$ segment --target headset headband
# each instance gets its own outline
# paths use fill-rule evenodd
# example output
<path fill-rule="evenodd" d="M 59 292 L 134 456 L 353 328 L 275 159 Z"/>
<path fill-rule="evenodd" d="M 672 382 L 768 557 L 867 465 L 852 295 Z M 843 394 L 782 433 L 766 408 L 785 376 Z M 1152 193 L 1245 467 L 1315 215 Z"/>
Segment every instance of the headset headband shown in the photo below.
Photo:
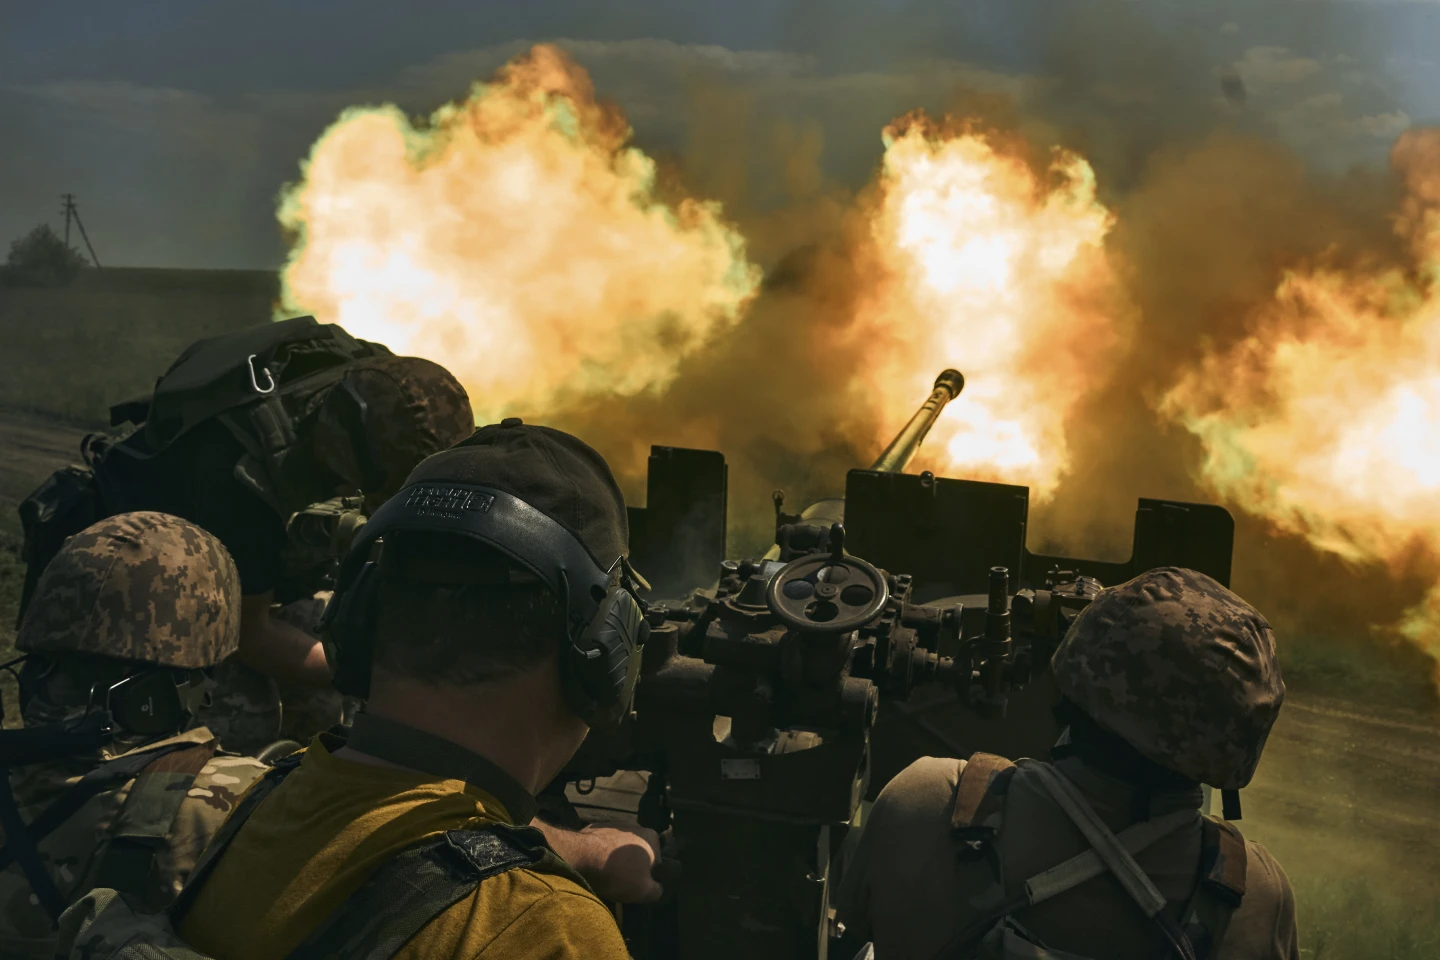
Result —
<path fill-rule="evenodd" d="M 535 575 L 566 603 L 568 619 L 573 628 L 581 628 L 595 617 L 610 582 L 610 573 L 602 568 L 574 535 L 553 519 L 517 497 L 495 488 L 472 484 L 424 481 L 405 487 L 382 505 L 361 529 L 343 563 L 338 580 L 342 591 L 353 584 L 378 538 L 393 532 L 432 532 L 464 536 L 491 547 Z"/>

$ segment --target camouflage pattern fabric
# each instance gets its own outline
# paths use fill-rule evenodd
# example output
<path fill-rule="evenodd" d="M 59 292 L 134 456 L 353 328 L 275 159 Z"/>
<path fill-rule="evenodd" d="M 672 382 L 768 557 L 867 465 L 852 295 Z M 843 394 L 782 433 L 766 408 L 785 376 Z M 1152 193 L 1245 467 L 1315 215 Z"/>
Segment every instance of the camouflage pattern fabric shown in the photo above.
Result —
<path fill-rule="evenodd" d="M 1171 770 L 1219 789 L 1238 789 L 1250 782 L 1285 694 L 1270 624 L 1253 607 L 1211 578 L 1192 570 L 1169 567 L 1152 570 L 1120 586 L 1103 590 L 1075 621 L 1052 658 L 1052 670 L 1061 693 L 1105 728 L 1118 735 L 1147 758 Z"/>
<path fill-rule="evenodd" d="M 365 490 L 367 506 L 374 508 L 397 492 L 410 471 L 427 456 L 446 449 L 475 432 L 474 414 L 467 394 L 456 378 L 437 363 L 415 357 L 385 357 L 359 362 L 342 383 L 350 385 L 366 404 L 372 466 L 382 478 L 379 490 Z M 317 459 L 359 488 L 363 471 L 352 446 L 347 426 L 339 421 L 334 404 L 328 402 L 321 408 L 314 441 Z"/>
<path fill-rule="evenodd" d="M 211 672 L 216 684 L 210 704 L 197 710 L 197 717 L 216 733 L 225 749 L 252 757 L 277 740 L 288 739 L 305 744 L 316 734 L 330 729 L 354 713 L 356 706 L 332 688 L 318 688 L 279 682 L 232 660 L 218 666 Z M 318 635 L 319 622 L 330 596 L 330 591 L 322 591 L 288 604 L 271 606 L 272 617 L 313 635 Z"/>
<path fill-rule="evenodd" d="M 189 789 L 164 846 L 157 853 L 151 882 L 137 902 L 147 913 L 161 910 L 175 898 L 206 845 L 247 788 L 269 768 L 252 758 L 218 754 L 205 765 Z M 61 893 L 72 903 L 90 890 L 118 815 L 135 780 L 95 795 L 79 812 L 38 845 L 42 856 Z M 20 865 L 14 863 L 0 874 L 0 956 L 8 960 L 52 960 L 57 940 L 48 916 L 35 900 Z M 94 765 L 127 755 L 125 750 L 103 751 L 98 758 L 64 760 L 15 770 L 11 781 L 23 818 L 29 823 Z M 136 748 L 143 751 L 168 743 L 205 743 L 215 734 L 200 726 L 178 736 Z"/>
<path fill-rule="evenodd" d="M 214 732 L 226 751 L 253 757 L 270 744 L 281 738 L 282 706 L 276 681 L 236 661 L 227 661 L 214 668 L 211 675 L 216 684 L 209 703 L 196 710 L 196 719 Z"/>
<path fill-rule="evenodd" d="M 92 654 L 188 669 L 211 667 L 233 653 L 239 643 L 240 585 L 235 564 L 218 539 L 194 524 L 160 512 L 125 513 L 101 521 L 68 539 L 44 570 L 15 642 L 21 651 L 51 655 L 76 653 Z"/>
<path fill-rule="evenodd" d="M 79 960 L 212 960 L 184 943 L 175 932 L 167 913 L 149 914 L 133 906 L 113 889 L 97 888 L 78 900 L 62 914 L 55 957 Z"/>
<path fill-rule="evenodd" d="M 282 707 L 280 737 L 305 744 L 317 733 L 324 732 L 345 721 L 347 712 L 346 698 L 332 688 L 319 688 L 281 681 L 276 684 Z M 313 595 L 283 606 L 272 607 L 271 616 L 318 637 L 320 621 L 332 591 L 320 591 Z"/>

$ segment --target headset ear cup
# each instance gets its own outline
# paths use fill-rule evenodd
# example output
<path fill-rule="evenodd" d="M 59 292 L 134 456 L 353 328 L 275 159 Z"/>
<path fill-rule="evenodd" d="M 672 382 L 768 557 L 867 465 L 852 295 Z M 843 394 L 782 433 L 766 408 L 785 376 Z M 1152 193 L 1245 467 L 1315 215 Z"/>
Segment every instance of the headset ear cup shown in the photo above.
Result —
<path fill-rule="evenodd" d="M 368 699 L 373 652 L 373 610 L 377 588 L 376 562 L 365 563 L 351 585 L 333 594 L 322 621 L 325 649 L 331 668 L 333 685 L 341 694 Z"/>
<path fill-rule="evenodd" d="M 575 642 L 567 646 L 562 664 L 562 688 L 571 709 L 591 726 L 617 725 L 629 715 L 639 674 L 641 658 L 639 653 L 648 635 L 648 625 L 639 604 L 629 591 L 619 586 L 611 586 L 595 616 Z"/>
<path fill-rule="evenodd" d="M 115 727 L 128 734 L 150 736 L 173 733 L 182 728 L 189 715 L 186 711 L 174 679 L 174 671 L 164 667 L 152 667 L 130 676 L 110 687 L 106 697 L 106 706 Z"/>

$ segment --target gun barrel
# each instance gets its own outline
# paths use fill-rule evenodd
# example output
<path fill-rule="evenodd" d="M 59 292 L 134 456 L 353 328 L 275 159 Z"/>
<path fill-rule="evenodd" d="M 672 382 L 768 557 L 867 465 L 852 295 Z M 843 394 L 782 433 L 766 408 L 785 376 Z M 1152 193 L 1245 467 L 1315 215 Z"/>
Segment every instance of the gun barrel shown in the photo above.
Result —
<path fill-rule="evenodd" d="M 884 472 L 902 472 L 918 451 L 925 438 L 945 406 L 959 395 L 964 387 L 964 377 L 958 370 L 946 369 L 936 379 L 932 393 L 869 469 Z"/>

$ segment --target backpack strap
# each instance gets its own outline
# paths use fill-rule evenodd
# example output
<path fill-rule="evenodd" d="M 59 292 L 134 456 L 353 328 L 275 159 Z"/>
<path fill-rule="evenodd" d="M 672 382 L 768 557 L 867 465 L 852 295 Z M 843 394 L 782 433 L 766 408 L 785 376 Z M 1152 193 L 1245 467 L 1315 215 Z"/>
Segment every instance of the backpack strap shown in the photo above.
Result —
<path fill-rule="evenodd" d="M 5 843 L 0 849 L 0 871 L 18 862 L 40 905 L 54 922 L 67 907 L 67 898 L 60 893 L 38 850 L 39 843 L 72 817 L 94 796 L 116 783 L 131 780 L 156 759 L 192 745 L 182 741 L 121 757 L 91 769 L 28 825 L 21 817 L 10 780 L 10 768 L 0 766 L 0 828 L 4 829 Z"/>
<path fill-rule="evenodd" d="M 18 861 L 36 899 L 54 924 L 66 907 L 66 900 L 57 887 L 38 851 L 37 840 L 21 816 L 10 781 L 10 770 L 4 767 L 0 772 L 0 826 L 4 831 L 6 843 L 2 852 L 9 855 L 9 861 Z"/>
<path fill-rule="evenodd" d="M 1194 892 L 1182 915 L 1182 927 L 1196 945 L 1196 954 L 1202 959 L 1216 956 L 1234 912 L 1242 902 L 1245 893 L 1248 855 L 1244 838 L 1236 827 L 1227 821 L 1208 816 L 1202 819 L 1202 852 L 1199 878 Z"/>
<path fill-rule="evenodd" d="M 174 927 L 179 928 L 200 890 L 214 868 L 216 863 L 244 824 L 263 800 L 271 794 L 291 772 L 298 768 L 304 757 L 303 752 L 278 760 L 269 771 L 253 784 L 241 798 L 229 817 L 216 833 L 191 872 L 185 885 L 167 912 Z"/>
<path fill-rule="evenodd" d="M 218 750 L 219 739 L 213 738 L 175 751 L 167 752 L 153 759 L 136 778 L 112 828 L 110 840 L 98 870 L 94 886 L 107 887 L 137 895 L 142 894 L 153 870 L 157 854 L 163 845 L 195 779 Z"/>
<path fill-rule="evenodd" d="M 942 956 L 963 956 L 963 948 L 988 932 L 993 925 L 1014 913 L 1050 899 L 1106 872 L 1107 865 L 1092 848 L 1077 854 L 1069 859 L 1030 878 L 1024 883 L 1020 894 L 1009 899 L 993 898 L 991 906 L 978 918 L 965 927 Z M 1131 825 L 1115 836 L 1132 857 L 1179 829 L 1195 822 L 1197 815 L 1195 810 L 1182 810 L 1158 818 Z"/>
<path fill-rule="evenodd" d="M 992 754 L 980 752 L 972 755 L 960 773 L 951 819 L 952 836 L 960 846 L 961 856 L 968 856 L 982 852 L 982 848 L 990 843 L 998 833 L 1009 782 L 1015 771 L 1015 764 L 1008 759 Z"/>
<path fill-rule="evenodd" d="M 1060 864 L 1032 877 L 1025 882 L 1026 906 L 1032 906 L 1054 897 L 1107 872 L 1107 864 L 1093 848 L 1074 856 Z M 1162 817 L 1133 824 L 1114 836 L 1122 849 L 1132 857 L 1183 827 L 1194 824 L 1197 818 L 1196 810 L 1188 809 L 1173 812 Z"/>
<path fill-rule="evenodd" d="M 1094 851 L 1116 877 L 1129 896 L 1153 923 L 1170 946 L 1170 952 L 1184 960 L 1197 960 L 1196 951 L 1187 934 L 1163 912 L 1168 902 L 1134 859 L 1103 822 L 1076 787 L 1063 775 L 1047 764 L 1037 763 L 1030 765 L 1051 797 L 1085 837 Z"/>
<path fill-rule="evenodd" d="M 1214 891 L 1234 906 L 1238 906 L 1246 892 L 1248 855 L 1245 840 L 1236 826 L 1228 821 L 1212 817 L 1207 817 L 1203 820 L 1205 864 L 1202 885 Z"/>
<path fill-rule="evenodd" d="M 573 870 L 555 855 L 537 829 L 495 824 L 479 829 L 449 831 L 433 841 L 398 854 L 379 868 L 288 956 L 286 960 L 321 960 L 340 956 L 352 960 L 388 960 L 439 914 L 472 894 L 482 881 L 516 868 L 525 868 L 564 875 L 589 889 Z"/>

